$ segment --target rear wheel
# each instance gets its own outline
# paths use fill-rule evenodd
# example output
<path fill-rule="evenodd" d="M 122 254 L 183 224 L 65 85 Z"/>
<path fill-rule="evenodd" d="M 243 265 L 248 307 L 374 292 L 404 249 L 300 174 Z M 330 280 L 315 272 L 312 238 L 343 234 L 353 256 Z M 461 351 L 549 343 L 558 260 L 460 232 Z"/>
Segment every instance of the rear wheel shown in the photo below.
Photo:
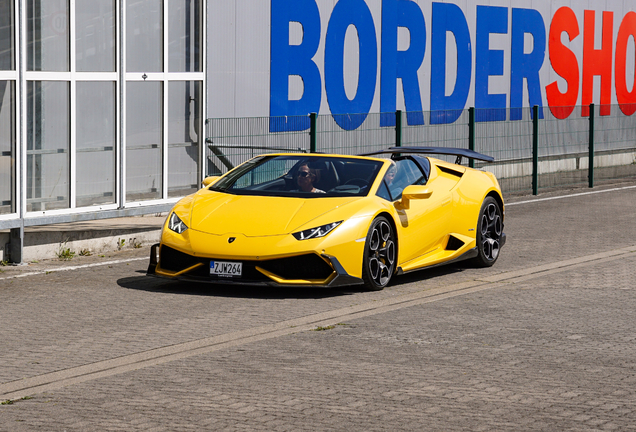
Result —
<path fill-rule="evenodd" d="M 396 262 L 396 251 L 395 234 L 391 225 L 385 217 L 380 216 L 374 220 L 369 229 L 366 240 L 363 258 L 362 278 L 367 289 L 376 291 L 381 290 L 388 284 L 395 270 Z"/>
<path fill-rule="evenodd" d="M 493 265 L 498 258 L 500 249 L 503 226 L 503 221 L 500 206 L 494 198 L 489 196 L 484 201 L 482 205 L 478 222 L 476 243 L 477 241 L 478 255 L 474 260 L 475 264 L 481 267 L 489 267 Z"/>

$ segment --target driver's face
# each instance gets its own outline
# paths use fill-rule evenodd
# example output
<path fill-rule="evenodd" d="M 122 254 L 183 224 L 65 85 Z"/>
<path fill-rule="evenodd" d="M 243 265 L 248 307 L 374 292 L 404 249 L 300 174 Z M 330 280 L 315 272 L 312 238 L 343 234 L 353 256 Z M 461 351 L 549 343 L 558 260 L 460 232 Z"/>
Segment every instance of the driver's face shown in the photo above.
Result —
<path fill-rule="evenodd" d="M 297 183 L 298 181 L 298 184 L 301 188 L 306 187 L 310 187 L 312 184 L 313 178 L 312 180 L 313 175 L 310 171 L 308 167 L 309 166 L 304 165 L 299 168 Z"/>

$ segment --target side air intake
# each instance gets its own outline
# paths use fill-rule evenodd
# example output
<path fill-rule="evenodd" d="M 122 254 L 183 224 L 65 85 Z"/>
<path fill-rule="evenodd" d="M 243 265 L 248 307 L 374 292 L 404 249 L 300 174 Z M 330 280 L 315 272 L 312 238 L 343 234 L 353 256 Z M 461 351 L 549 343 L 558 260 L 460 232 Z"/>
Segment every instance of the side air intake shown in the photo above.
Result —
<path fill-rule="evenodd" d="M 443 172 L 460 178 L 463 176 L 463 173 L 446 167 L 440 166 L 438 165 L 437 167 Z"/>
<path fill-rule="evenodd" d="M 450 234 L 449 239 L 446 248 L 446 250 L 454 251 L 460 249 L 465 243 L 462 241 L 451 235 Z"/>

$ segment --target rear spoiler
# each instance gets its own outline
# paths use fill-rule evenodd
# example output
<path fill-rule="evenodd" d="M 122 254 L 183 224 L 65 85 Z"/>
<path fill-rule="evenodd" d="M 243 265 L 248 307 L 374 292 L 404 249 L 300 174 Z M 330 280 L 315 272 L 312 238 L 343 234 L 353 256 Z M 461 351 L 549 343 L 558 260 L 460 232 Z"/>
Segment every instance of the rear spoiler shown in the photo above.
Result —
<path fill-rule="evenodd" d="M 357 155 L 359 156 L 369 156 L 383 154 L 392 154 L 392 157 L 397 154 L 411 153 L 420 154 L 434 154 L 453 155 L 457 157 L 455 163 L 456 164 L 461 164 L 462 157 L 479 160 L 487 162 L 492 162 L 496 161 L 493 157 L 478 153 L 472 150 L 460 148 L 442 147 L 419 147 L 416 146 L 412 147 L 392 147 L 388 149 L 367 153 Z"/>

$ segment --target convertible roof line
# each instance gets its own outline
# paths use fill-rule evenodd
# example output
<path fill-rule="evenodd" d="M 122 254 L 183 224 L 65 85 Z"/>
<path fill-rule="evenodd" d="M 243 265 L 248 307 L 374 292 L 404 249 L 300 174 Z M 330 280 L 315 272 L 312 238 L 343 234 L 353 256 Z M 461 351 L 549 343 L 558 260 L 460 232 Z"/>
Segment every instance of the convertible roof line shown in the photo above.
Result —
<path fill-rule="evenodd" d="M 468 149 L 445 147 L 424 147 L 414 146 L 412 147 L 392 147 L 388 149 L 367 153 L 357 155 L 359 156 L 369 156 L 381 154 L 400 154 L 405 153 L 428 154 L 440 154 L 457 156 L 456 164 L 461 163 L 461 158 L 463 157 L 489 162 L 494 162 L 495 158 Z"/>

